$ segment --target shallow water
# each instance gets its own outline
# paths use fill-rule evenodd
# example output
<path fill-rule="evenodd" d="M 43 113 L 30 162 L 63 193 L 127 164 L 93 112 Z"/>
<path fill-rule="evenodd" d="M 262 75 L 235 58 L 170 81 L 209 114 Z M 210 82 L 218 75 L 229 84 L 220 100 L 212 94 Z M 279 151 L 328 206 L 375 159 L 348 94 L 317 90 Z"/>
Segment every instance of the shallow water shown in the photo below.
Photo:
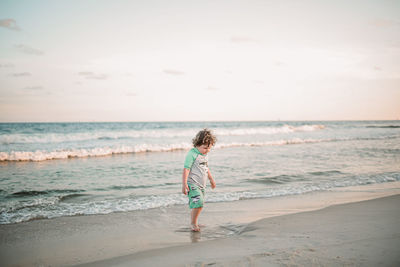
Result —
<path fill-rule="evenodd" d="M 218 143 L 209 154 L 210 168 L 217 182 L 217 190 L 208 189 L 206 195 L 208 202 L 226 202 L 252 198 L 267 198 L 276 196 L 298 194 L 349 186 L 400 181 L 400 121 L 312 122 L 233 122 L 105 123 L 0 123 L 0 224 L 15 223 L 40 218 L 50 218 L 83 214 L 103 214 L 117 211 L 142 210 L 158 207 L 183 204 L 188 200 L 181 193 L 181 174 L 185 155 L 191 147 L 190 143 L 197 131 L 205 127 L 213 129 L 218 138 Z"/>

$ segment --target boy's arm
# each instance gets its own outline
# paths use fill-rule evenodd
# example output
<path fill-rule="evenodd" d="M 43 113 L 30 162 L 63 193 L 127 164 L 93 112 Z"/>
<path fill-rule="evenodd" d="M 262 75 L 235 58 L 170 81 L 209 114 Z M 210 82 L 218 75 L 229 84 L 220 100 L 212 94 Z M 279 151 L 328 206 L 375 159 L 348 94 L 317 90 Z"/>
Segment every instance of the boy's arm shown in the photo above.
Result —
<path fill-rule="evenodd" d="M 185 168 L 183 169 L 182 180 L 182 193 L 186 195 L 187 195 L 187 194 L 189 190 L 189 188 L 187 184 L 187 181 L 190 170 Z"/>
<path fill-rule="evenodd" d="M 213 189 L 217 186 L 216 185 L 215 181 L 212 176 L 210 170 L 208 170 L 208 178 L 210 182 L 212 190 Z"/>
<path fill-rule="evenodd" d="M 182 193 L 186 195 L 188 193 L 189 189 L 187 182 L 188 176 L 190 172 L 190 170 L 197 156 L 193 149 L 189 151 L 185 159 L 183 172 L 182 177 Z"/>

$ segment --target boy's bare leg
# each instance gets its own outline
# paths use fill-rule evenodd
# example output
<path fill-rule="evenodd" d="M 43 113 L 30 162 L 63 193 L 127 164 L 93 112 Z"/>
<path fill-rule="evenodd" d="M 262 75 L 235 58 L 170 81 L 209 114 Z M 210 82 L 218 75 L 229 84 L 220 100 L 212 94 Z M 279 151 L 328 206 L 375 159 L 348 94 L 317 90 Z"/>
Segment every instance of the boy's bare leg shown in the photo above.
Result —
<path fill-rule="evenodd" d="M 198 225 L 198 219 L 199 215 L 202 210 L 202 208 L 193 208 L 191 212 L 191 224 L 192 230 L 198 232 L 196 231 L 200 231 L 200 229 Z"/>

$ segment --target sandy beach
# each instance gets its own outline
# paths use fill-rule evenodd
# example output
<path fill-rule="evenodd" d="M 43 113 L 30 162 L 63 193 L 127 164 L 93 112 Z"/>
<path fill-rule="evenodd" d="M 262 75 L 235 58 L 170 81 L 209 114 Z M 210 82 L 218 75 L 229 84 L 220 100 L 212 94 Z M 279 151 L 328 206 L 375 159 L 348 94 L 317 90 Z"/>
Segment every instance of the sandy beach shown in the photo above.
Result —
<path fill-rule="evenodd" d="M 209 203 L 201 217 L 201 223 L 206 224 L 201 233 L 192 233 L 188 227 L 188 211 L 186 206 L 175 206 L 144 211 L 114 213 L 105 215 L 63 217 L 47 220 L 37 220 L 18 224 L 0 225 L 1 242 L 0 249 L 2 266 L 69 266 L 73 265 L 106 266 L 193 266 L 214 265 L 218 266 L 333 265 L 394 266 L 400 263 L 400 182 L 346 188 L 300 195 L 222 203 Z"/>
<path fill-rule="evenodd" d="M 81 266 L 400 266 L 400 233 L 399 229 L 400 221 L 400 195 L 395 196 L 348 204 L 339 205 L 312 212 L 307 212 L 265 219 L 249 224 L 235 237 L 194 244 L 190 246 L 180 246 L 169 248 L 152 250 L 84 265 Z"/>

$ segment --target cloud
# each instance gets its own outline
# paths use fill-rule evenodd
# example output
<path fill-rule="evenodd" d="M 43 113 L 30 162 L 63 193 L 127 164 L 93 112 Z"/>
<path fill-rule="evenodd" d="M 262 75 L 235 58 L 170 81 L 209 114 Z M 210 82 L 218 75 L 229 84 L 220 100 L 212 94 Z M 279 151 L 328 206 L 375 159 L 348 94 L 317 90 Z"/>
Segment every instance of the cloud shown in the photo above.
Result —
<path fill-rule="evenodd" d="M 43 51 L 36 49 L 26 45 L 20 44 L 18 45 L 14 45 L 15 50 L 16 49 L 20 52 L 25 54 L 36 55 L 43 55 L 44 53 Z"/>
<path fill-rule="evenodd" d="M 88 76 L 93 75 L 95 74 L 92 72 L 79 72 L 78 75 L 84 76 Z"/>
<path fill-rule="evenodd" d="M 108 79 L 108 76 L 104 74 L 96 74 L 94 75 L 86 76 L 86 79 L 93 79 L 100 80 L 104 80 Z"/>
<path fill-rule="evenodd" d="M 2 27 L 6 28 L 10 30 L 18 31 L 22 31 L 21 30 L 17 25 L 15 20 L 13 19 L 0 19 L 0 27 Z"/>
<path fill-rule="evenodd" d="M 213 86 L 209 86 L 205 89 L 208 91 L 218 91 L 219 89 Z"/>
<path fill-rule="evenodd" d="M 12 64 L 10 63 L 6 63 L 4 64 L 0 64 L 0 68 L 11 68 L 16 67 Z"/>
<path fill-rule="evenodd" d="M 26 90 L 37 91 L 42 90 L 45 88 L 41 86 L 29 86 L 22 89 Z"/>
<path fill-rule="evenodd" d="M 168 69 L 166 69 L 162 71 L 165 72 L 163 73 L 170 75 L 177 75 L 175 76 L 180 75 L 184 75 L 185 73 L 181 71 Z"/>
<path fill-rule="evenodd" d="M 87 71 L 83 71 L 85 72 L 79 72 L 78 75 L 85 77 L 87 79 L 89 79 L 104 80 L 108 79 L 108 75 L 104 74 L 97 74 L 93 72 Z"/>
<path fill-rule="evenodd" d="M 128 92 L 127 91 L 126 96 L 136 97 L 137 95 L 137 94 L 132 92 Z"/>
<path fill-rule="evenodd" d="M 20 73 L 15 73 L 11 74 L 11 76 L 16 77 L 22 77 L 31 76 L 32 74 L 28 72 L 22 72 Z"/>
<path fill-rule="evenodd" d="M 400 26 L 400 22 L 394 20 L 378 18 L 377 19 L 371 20 L 370 19 L 369 24 L 376 27 L 385 28 L 395 26 Z"/>
<path fill-rule="evenodd" d="M 248 37 L 247 37 L 234 36 L 230 38 L 230 41 L 234 43 L 259 43 L 259 41 Z"/>
<path fill-rule="evenodd" d="M 104 74 L 97 74 L 99 75 L 95 75 L 86 77 L 88 79 L 104 80 L 108 79 L 108 76 Z"/>

